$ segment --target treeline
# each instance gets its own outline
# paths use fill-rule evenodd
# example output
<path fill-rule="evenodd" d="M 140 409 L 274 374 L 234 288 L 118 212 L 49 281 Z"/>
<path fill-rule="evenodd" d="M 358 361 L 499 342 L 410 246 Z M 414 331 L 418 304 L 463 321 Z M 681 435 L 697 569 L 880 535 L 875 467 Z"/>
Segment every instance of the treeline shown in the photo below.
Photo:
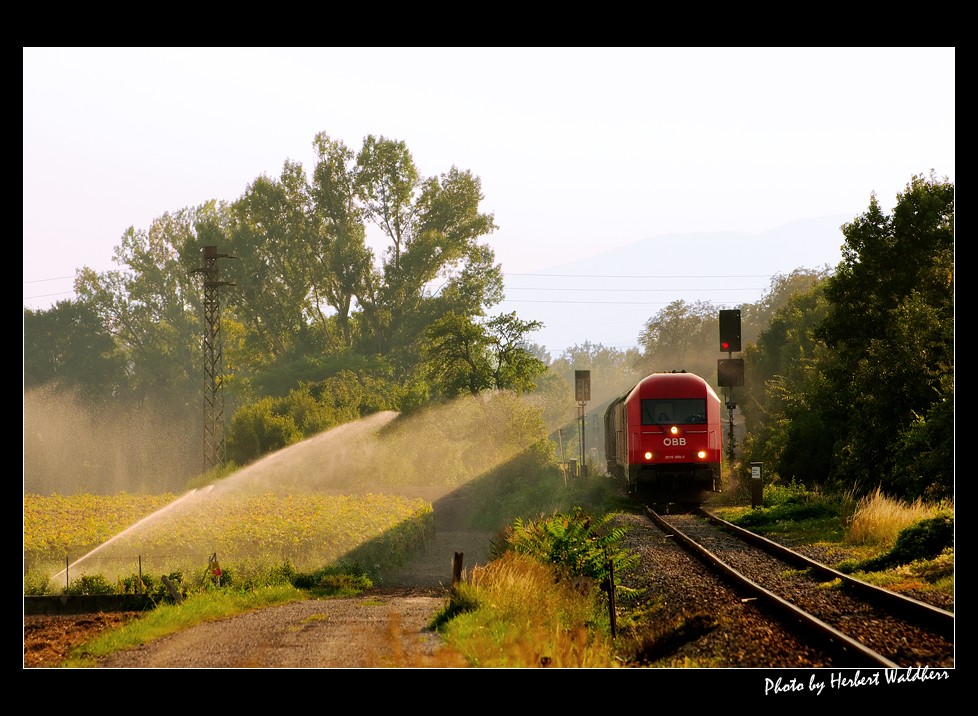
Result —
<path fill-rule="evenodd" d="M 240 464 L 324 428 L 382 409 L 411 410 L 433 401 L 495 389 L 529 390 L 546 366 L 524 347 L 524 335 L 540 326 L 510 314 L 488 315 L 503 296 L 503 278 L 492 249 L 483 240 L 496 229 L 493 216 L 479 209 L 483 198 L 479 178 L 453 167 L 440 176 L 422 177 L 405 143 L 368 135 L 358 153 L 322 133 L 313 140 L 318 160 L 309 175 L 299 163 L 286 160 L 280 178 L 258 177 L 234 203 L 211 202 L 160 216 L 147 230 L 127 229 L 113 255 L 118 269 L 99 274 L 85 267 L 75 277 L 77 300 L 60 302 L 47 311 L 24 310 L 24 390 L 54 385 L 99 410 L 148 411 L 162 424 L 185 424 L 189 415 L 202 423 L 201 396 L 208 368 L 201 343 L 212 322 L 204 315 L 205 279 L 219 284 L 222 393 L 229 416 L 228 457 Z M 202 272 L 206 246 L 216 247 L 216 274 Z M 367 243 L 383 243 L 379 257 Z"/>
<path fill-rule="evenodd" d="M 744 420 L 746 437 L 737 447 L 738 474 L 747 478 L 751 460 L 765 463 L 765 475 L 787 482 L 865 494 L 879 488 L 895 498 L 939 500 L 954 496 L 954 185 L 931 176 L 913 176 L 889 216 L 883 213 L 874 194 L 865 213 L 843 226 L 843 260 L 834 268 L 796 270 L 789 275 L 775 276 L 761 301 L 741 306 L 746 383 L 728 393 Z M 724 396 L 716 384 L 718 345 L 718 309 L 709 303 L 676 301 L 648 320 L 639 335 L 640 351 L 622 352 L 587 343 L 572 348 L 548 366 L 572 386 L 574 369 L 588 369 L 622 391 L 649 372 L 685 369 L 703 376 Z"/>
<path fill-rule="evenodd" d="M 880 486 L 887 494 L 908 499 L 953 497 L 954 485 L 954 185 L 937 179 L 914 176 L 888 216 L 882 212 L 874 195 L 866 212 L 844 226 L 843 258 L 832 275 L 789 297 L 786 305 L 773 314 L 755 341 L 746 347 L 746 398 L 742 403 L 748 434 L 743 460 L 765 460 L 784 479 L 795 479 L 809 486 L 832 485 L 865 493 Z"/>
<path fill-rule="evenodd" d="M 76 299 L 24 315 L 25 477 L 46 489 L 59 483 L 49 466 L 52 410 L 32 412 L 28 394 L 52 401 L 56 392 L 92 409 L 92 430 L 104 429 L 110 408 L 121 425 L 136 423 L 127 416 L 152 414 L 150 430 L 170 436 L 166 452 L 199 456 L 205 379 L 203 248 L 216 246 L 220 301 L 223 390 L 229 417 L 228 457 L 239 465 L 331 426 L 382 410 L 410 411 L 454 397 L 501 390 L 535 394 L 544 419 L 535 430 L 559 425 L 573 409 L 573 370 L 594 370 L 592 408 L 649 371 L 687 369 L 716 383 L 717 309 L 709 304 L 676 302 L 649 319 L 639 335 L 640 351 L 619 351 L 584 342 L 552 360 L 543 347 L 529 344 L 526 337 L 540 325 L 511 314 L 491 315 L 503 296 L 502 272 L 486 239 L 496 229 L 493 216 L 481 210 L 480 179 L 454 167 L 440 176 L 423 178 L 403 142 L 368 136 L 357 153 L 322 133 L 314 141 L 318 158 L 310 176 L 301 165 L 287 161 L 279 178 L 256 178 L 236 202 L 210 202 L 160 217 L 146 231 L 129 228 L 114 253 L 118 269 L 100 274 L 83 267 L 75 277 Z M 840 266 L 776 276 L 762 301 L 742 308 L 747 384 L 734 396 L 748 426 L 740 461 L 764 460 L 767 472 L 812 486 L 833 484 L 899 490 L 900 497 L 945 496 L 953 493 L 954 186 L 948 182 L 915 175 L 888 217 L 872 196 L 867 212 L 842 228 L 846 240 Z M 200 462 L 168 469 L 169 479 L 182 483 L 199 471 Z M 97 462 L 98 446 L 83 459 Z M 384 244 L 379 256 L 369 247 Z"/>

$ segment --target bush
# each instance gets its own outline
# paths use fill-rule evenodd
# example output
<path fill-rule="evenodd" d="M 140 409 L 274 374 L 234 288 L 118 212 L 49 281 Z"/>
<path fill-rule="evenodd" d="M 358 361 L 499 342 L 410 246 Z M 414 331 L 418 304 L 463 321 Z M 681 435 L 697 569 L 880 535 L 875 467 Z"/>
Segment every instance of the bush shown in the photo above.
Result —
<path fill-rule="evenodd" d="M 590 578 L 599 583 L 610 579 L 610 563 L 614 564 L 615 573 L 622 573 L 634 566 L 638 560 L 638 555 L 628 553 L 621 545 L 625 535 L 624 527 L 608 528 L 608 524 L 614 515 L 608 514 L 601 518 L 595 518 L 585 513 L 580 507 L 576 507 L 570 515 L 558 513 L 550 517 L 530 522 L 516 521 L 507 540 L 509 549 L 535 558 L 558 569 L 565 576 Z"/>
<path fill-rule="evenodd" d="M 97 574 L 95 575 L 85 575 L 76 580 L 69 583 L 64 592 L 65 595 L 75 596 L 78 595 L 110 595 L 119 593 L 118 587 L 109 583 L 103 575 Z"/>
<path fill-rule="evenodd" d="M 838 508 L 824 501 L 819 500 L 808 502 L 793 498 L 773 507 L 763 507 L 746 513 L 732 522 L 744 528 L 758 528 L 784 521 L 799 521 L 813 519 L 830 518 L 839 517 Z"/>
<path fill-rule="evenodd" d="M 229 457 L 238 464 L 244 465 L 264 455 L 288 446 L 301 440 L 302 434 L 291 415 L 282 414 L 281 402 L 270 398 L 264 398 L 254 403 L 244 406 L 235 413 L 231 421 L 227 448 Z"/>
<path fill-rule="evenodd" d="M 51 590 L 49 578 L 47 574 L 33 569 L 30 569 L 25 572 L 24 579 L 24 596 L 41 596 L 49 594 Z"/>
<path fill-rule="evenodd" d="M 317 596 L 344 597 L 355 596 L 372 587 L 373 583 L 363 570 L 357 567 L 347 568 L 336 566 L 328 566 L 309 573 L 303 573 L 295 574 L 292 580 L 293 586 L 300 589 L 307 589 Z"/>
<path fill-rule="evenodd" d="M 158 579 L 148 575 L 139 575 L 135 574 L 119 580 L 118 593 L 127 594 L 147 594 L 155 603 L 166 602 L 174 602 L 173 597 L 165 583 L 162 576 Z M 180 591 L 187 591 L 181 589 L 183 585 L 183 575 L 179 572 L 173 572 L 165 577 Z"/>

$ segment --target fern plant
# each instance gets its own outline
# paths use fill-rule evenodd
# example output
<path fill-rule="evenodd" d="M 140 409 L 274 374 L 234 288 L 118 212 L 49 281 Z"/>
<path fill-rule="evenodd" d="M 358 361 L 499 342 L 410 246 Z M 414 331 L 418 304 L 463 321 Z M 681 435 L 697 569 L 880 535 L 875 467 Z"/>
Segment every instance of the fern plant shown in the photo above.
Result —
<path fill-rule="evenodd" d="M 549 517 L 527 522 L 520 519 L 516 520 L 507 538 L 508 548 L 554 566 L 570 578 L 586 577 L 602 583 L 610 579 L 612 568 L 617 575 L 638 564 L 638 555 L 630 553 L 622 546 L 625 535 L 625 528 L 620 526 L 610 526 L 611 516 L 595 517 L 585 513 L 581 507 L 575 507 L 571 514 L 555 513 Z"/>

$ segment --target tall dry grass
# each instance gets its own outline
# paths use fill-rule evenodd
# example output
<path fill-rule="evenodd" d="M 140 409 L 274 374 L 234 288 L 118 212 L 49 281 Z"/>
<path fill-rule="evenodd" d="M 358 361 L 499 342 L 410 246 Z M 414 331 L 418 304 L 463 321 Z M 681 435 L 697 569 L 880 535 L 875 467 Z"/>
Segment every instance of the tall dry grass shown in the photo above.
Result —
<path fill-rule="evenodd" d="M 597 617 L 594 596 L 584 585 L 556 579 L 552 567 L 524 555 L 508 552 L 501 557 L 473 571 L 469 583 L 461 585 L 480 607 L 471 612 L 458 616 L 449 623 L 444 636 L 447 643 L 464 655 L 469 664 L 482 668 L 545 667 L 570 668 L 607 668 L 621 665 L 614 658 L 612 640 L 602 629 L 590 629 Z"/>
<path fill-rule="evenodd" d="M 847 544 L 858 545 L 877 546 L 894 544 L 900 532 L 915 522 L 932 517 L 949 510 L 953 513 L 953 503 L 928 504 L 919 499 L 909 503 L 891 498 L 877 488 L 874 492 L 859 499 L 856 503 L 853 514 L 845 533 L 845 540 Z"/>

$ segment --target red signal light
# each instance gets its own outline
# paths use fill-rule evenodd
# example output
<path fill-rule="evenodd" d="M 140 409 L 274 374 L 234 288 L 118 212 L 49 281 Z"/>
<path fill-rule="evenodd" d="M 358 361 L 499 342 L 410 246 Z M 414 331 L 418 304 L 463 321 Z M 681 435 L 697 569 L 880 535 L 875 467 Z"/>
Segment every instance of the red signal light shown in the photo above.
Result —
<path fill-rule="evenodd" d="M 719 310 L 719 335 L 721 350 L 727 352 L 741 352 L 741 312 L 739 309 Z"/>

